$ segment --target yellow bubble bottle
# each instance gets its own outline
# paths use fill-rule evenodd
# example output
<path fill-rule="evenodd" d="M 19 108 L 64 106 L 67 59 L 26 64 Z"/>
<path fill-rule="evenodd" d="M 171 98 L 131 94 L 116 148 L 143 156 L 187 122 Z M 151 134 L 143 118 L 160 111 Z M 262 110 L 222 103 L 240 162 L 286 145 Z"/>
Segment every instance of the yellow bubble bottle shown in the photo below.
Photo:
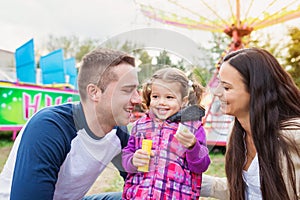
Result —
<path fill-rule="evenodd" d="M 150 155 L 152 147 L 152 140 L 148 139 L 143 139 L 142 144 L 142 149 L 146 151 L 147 151 L 148 155 Z M 138 167 L 138 171 L 144 172 L 148 172 L 149 170 L 149 163 L 143 166 Z"/>

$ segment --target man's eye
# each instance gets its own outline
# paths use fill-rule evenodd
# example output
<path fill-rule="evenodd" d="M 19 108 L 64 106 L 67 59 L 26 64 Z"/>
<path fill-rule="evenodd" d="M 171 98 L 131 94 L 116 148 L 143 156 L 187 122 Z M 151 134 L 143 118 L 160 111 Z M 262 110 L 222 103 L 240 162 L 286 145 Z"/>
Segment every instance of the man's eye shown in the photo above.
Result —
<path fill-rule="evenodd" d="M 136 88 L 124 88 L 122 91 L 126 93 L 130 93 L 134 91 L 133 90 Z"/>
<path fill-rule="evenodd" d="M 126 93 L 131 93 L 131 90 L 127 89 L 122 91 Z"/>

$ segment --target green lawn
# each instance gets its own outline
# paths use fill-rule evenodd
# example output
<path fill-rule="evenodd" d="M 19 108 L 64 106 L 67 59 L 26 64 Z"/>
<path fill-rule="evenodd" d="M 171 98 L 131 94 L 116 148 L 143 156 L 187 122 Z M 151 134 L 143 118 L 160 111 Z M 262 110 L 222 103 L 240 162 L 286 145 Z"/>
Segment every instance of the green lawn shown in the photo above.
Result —
<path fill-rule="evenodd" d="M 9 154 L 11 148 L 13 144 L 13 141 L 11 139 L 12 133 L 10 132 L 0 132 L 0 170 L 1 172 L 6 161 Z"/>
<path fill-rule="evenodd" d="M 215 152 L 210 152 L 211 163 L 208 169 L 205 173 L 206 174 L 215 176 L 220 177 L 225 177 L 225 157 L 222 152 L 213 153 Z"/>
<path fill-rule="evenodd" d="M 8 131 L 6 132 L 2 131 L 4 132 L 0 132 L 0 148 L 5 147 L 11 147 L 13 143 L 12 139 L 11 141 L 12 134 L 13 133 Z"/>

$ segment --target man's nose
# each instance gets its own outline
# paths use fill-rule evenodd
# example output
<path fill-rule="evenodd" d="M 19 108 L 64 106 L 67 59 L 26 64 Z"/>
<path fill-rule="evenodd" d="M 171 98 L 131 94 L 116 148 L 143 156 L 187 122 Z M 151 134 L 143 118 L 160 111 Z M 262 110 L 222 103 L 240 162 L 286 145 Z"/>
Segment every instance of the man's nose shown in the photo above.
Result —
<path fill-rule="evenodd" d="M 135 91 L 131 98 L 131 102 L 134 104 L 140 104 L 141 102 L 141 98 L 138 92 L 139 91 Z"/>

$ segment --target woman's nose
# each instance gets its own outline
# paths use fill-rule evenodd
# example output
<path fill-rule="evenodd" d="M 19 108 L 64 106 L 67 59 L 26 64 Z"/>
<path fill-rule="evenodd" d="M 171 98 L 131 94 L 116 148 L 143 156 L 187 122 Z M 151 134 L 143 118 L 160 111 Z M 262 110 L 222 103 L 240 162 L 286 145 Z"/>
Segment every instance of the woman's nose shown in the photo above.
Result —
<path fill-rule="evenodd" d="M 219 97 L 223 94 L 224 88 L 221 84 L 218 84 L 216 88 L 214 89 L 213 94 L 214 95 Z"/>

